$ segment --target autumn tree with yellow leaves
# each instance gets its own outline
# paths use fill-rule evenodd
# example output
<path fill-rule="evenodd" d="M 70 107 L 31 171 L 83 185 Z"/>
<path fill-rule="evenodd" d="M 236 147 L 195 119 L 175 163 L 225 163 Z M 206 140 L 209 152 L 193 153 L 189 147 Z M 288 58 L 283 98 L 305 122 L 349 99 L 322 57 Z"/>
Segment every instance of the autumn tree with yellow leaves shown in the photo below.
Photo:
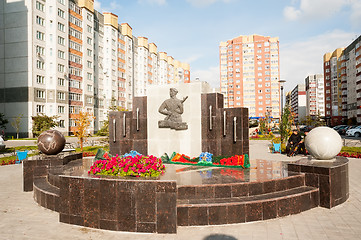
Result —
<path fill-rule="evenodd" d="M 86 111 L 80 111 L 76 118 L 75 119 L 75 125 L 76 125 L 73 131 L 72 131 L 74 135 L 78 138 L 80 145 L 81 150 L 83 153 L 83 144 L 86 139 L 90 134 L 87 133 L 87 131 L 90 125 L 92 120 L 96 118 L 90 113 Z"/>

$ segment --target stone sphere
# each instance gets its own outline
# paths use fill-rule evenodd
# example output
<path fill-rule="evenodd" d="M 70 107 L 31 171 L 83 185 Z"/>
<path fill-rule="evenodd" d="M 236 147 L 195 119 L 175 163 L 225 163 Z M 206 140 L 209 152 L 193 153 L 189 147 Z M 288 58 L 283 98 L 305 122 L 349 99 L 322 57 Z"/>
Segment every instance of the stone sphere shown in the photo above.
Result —
<path fill-rule="evenodd" d="M 41 133 L 38 138 L 37 143 L 39 151 L 47 155 L 55 155 L 61 152 L 64 148 L 66 140 L 62 133 L 56 130 L 48 130 Z"/>
<path fill-rule="evenodd" d="M 340 151 L 342 147 L 342 139 L 338 133 L 334 129 L 327 127 L 318 127 L 311 130 L 308 134 L 305 139 L 305 146 L 308 152 L 315 158 L 321 160 L 329 160 L 334 158 Z"/>

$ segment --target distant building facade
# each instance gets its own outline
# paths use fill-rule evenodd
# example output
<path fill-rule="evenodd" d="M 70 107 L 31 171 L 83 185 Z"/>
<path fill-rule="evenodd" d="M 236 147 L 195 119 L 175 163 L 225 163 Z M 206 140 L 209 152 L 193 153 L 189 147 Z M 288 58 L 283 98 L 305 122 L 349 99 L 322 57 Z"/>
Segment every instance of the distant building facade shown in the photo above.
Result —
<path fill-rule="evenodd" d="M 313 74 L 315 75 L 310 75 L 305 78 L 306 101 L 306 116 L 315 116 L 320 115 L 318 116 L 324 117 L 325 115 L 325 110 L 324 105 L 325 107 L 324 96 L 324 78 L 323 74 Z"/>
<path fill-rule="evenodd" d="M 67 135 L 75 128 L 75 119 L 81 110 L 93 113 L 96 118 L 92 123 L 90 132 L 97 132 L 106 120 L 109 107 L 116 106 L 131 110 L 133 96 L 142 96 L 146 94 L 146 87 L 150 84 L 164 84 L 178 82 L 190 82 L 190 64 L 178 62 L 164 52 L 158 52 L 155 43 L 148 43 L 147 37 L 135 37 L 129 24 L 125 23 L 119 24 L 117 15 L 110 13 L 100 13 L 94 9 L 94 0 L 36 0 L 32 1 L 14 0 L 2 2 L 0 6 L 0 19 L 4 20 L 0 27 L 0 52 L 5 53 L 0 56 L 0 72 L 0 110 L 10 122 L 22 113 L 20 136 L 31 136 L 32 121 L 31 117 L 41 113 L 50 116 L 59 115 L 59 125 L 57 129 Z M 7 134 L 16 134 L 9 123 L 7 129 Z"/>
<path fill-rule="evenodd" d="M 324 54 L 324 70 L 325 92 L 325 117 L 329 125 L 336 125 L 351 122 L 361 124 L 361 44 L 361 36 L 360 36 L 345 48 L 337 48 L 334 52 Z"/>
<path fill-rule="evenodd" d="M 275 37 L 268 37 L 257 35 L 251 35 L 249 36 L 240 36 L 225 42 L 221 42 L 219 47 L 220 57 L 220 86 L 221 92 L 224 96 L 224 107 L 245 107 L 249 108 L 249 117 L 264 117 L 268 114 L 274 118 L 279 119 L 280 115 L 280 85 L 278 81 L 280 80 L 279 55 L 279 40 Z"/>
<path fill-rule="evenodd" d="M 301 123 L 301 121 L 305 120 L 306 114 L 306 93 L 305 84 L 299 84 L 291 91 L 290 100 L 290 104 L 291 110 L 294 114 L 295 117 L 294 120 L 295 123 Z"/>

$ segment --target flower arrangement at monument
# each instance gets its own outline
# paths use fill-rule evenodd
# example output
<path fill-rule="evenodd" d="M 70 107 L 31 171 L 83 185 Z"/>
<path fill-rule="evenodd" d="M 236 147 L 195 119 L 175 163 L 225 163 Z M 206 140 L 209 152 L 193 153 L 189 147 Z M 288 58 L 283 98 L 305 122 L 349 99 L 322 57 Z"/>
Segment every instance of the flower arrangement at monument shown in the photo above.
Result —
<path fill-rule="evenodd" d="M 162 156 L 163 162 L 167 162 L 177 164 L 191 165 L 210 166 L 226 167 L 245 168 L 249 168 L 250 164 L 249 159 L 247 154 L 243 155 L 237 155 L 229 157 L 219 156 L 215 156 L 208 152 L 202 152 L 199 156 L 195 158 L 191 158 L 187 155 L 173 152 L 170 158 L 167 154 Z"/>
<path fill-rule="evenodd" d="M 165 169 L 161 159 L 151 155 L 147 156 L 142 155 L 132 150 L 130 153 L 123 156 L 111 156 L 105 152 L 101 159 L 96 160 L 88 172 L 89 174 L 98 175 L 104 175 L 119 176 L 126 177 L 124 176 L 145 177 L 157 177 L 164 173 Z"/>

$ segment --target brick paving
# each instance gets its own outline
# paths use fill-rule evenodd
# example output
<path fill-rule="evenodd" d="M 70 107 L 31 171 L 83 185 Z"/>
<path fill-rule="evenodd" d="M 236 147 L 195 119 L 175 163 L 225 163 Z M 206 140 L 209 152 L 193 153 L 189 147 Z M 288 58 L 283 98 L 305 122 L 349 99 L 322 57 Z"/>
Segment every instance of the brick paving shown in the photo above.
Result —
<path fill-rule="evenodd" d="M 188 239 L 217 240 L 222 239 L 226 240 L 243 239 L 306 239 L 361 239 L 361 160 L 350 158 L 349 167 L 350 198 L 343 204 L 331 209 L 315 208 L 302 213 L 281 218 L 264 221 L 247 223 L 215 226 L 189 227 L 178 227 L 178 234 L 170 234 L 128 233 L 93 229 L 60 223 L 58 213 L 41 207 L 33 200 L 33 192 L 22 192 L 22 169 L 21 165 L 0 166 L 0 239 L 98 239 Z M 272 154 L 268 152 L 268 141 L 250 141 L 250 159 L 264 159 L 285 161 L 294 160 L 302 156 L 290 158 L 279 154 Z"/>

